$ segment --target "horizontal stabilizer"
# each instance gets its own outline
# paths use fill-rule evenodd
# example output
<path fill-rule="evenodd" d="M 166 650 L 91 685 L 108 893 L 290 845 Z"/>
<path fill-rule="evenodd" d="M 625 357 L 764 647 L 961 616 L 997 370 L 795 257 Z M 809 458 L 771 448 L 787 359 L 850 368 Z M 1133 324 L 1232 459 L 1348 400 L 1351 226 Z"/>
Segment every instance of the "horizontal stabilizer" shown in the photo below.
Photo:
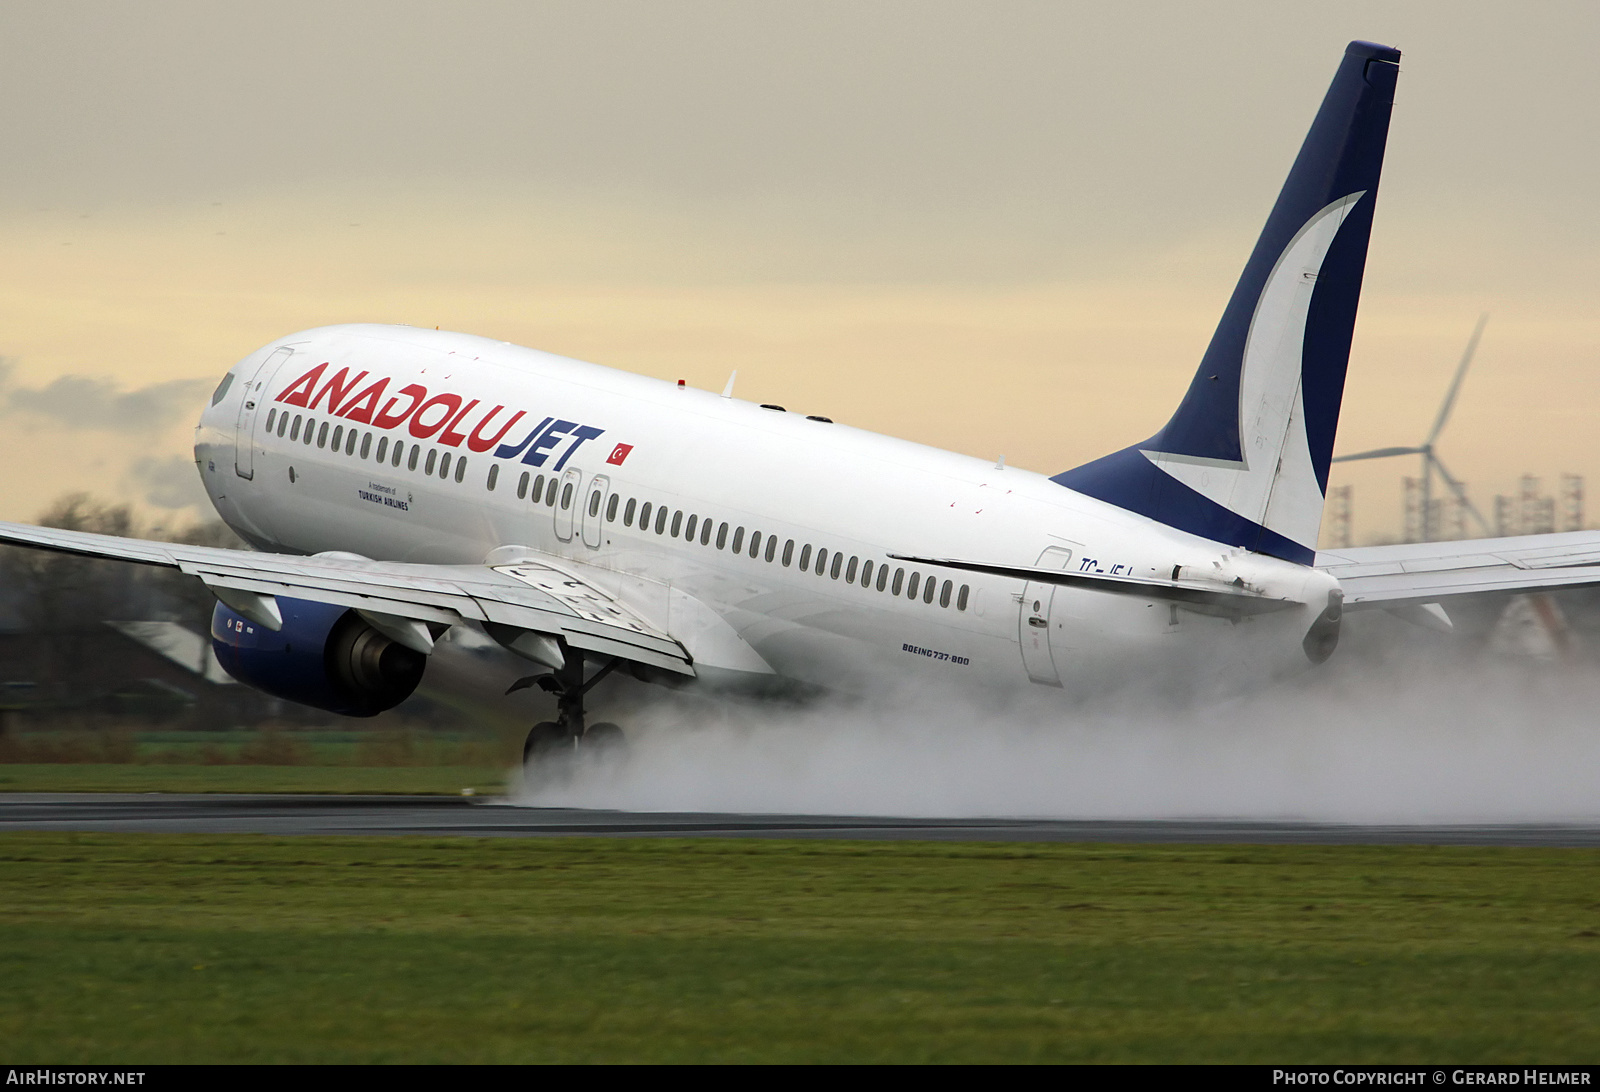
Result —
<path fill-rule="evenodd" d="M 1319 552 L 1315 566 L 1338 579 L 1345 590 L 1347 608 L 1380 607 L 1388 610 L 1400 604 L 1432 602 L 1456 596 L 1540 591 L 1600 586 L 1600 531 L 1580 531 L 1501 538 L 1344 548 Z"/>

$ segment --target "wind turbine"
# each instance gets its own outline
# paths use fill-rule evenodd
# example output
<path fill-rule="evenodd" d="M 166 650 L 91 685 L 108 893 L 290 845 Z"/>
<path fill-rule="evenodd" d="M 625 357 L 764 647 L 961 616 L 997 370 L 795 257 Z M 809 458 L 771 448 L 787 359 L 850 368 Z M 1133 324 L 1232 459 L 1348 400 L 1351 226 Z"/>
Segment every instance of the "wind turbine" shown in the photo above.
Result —
<path fill-rule="evenodd" d="M 1484 517 L 1470 500 L 1462 483 L 1450 474 L 1436 453 L 1435 444 L 1448 421 L 1463 380 L 1477 348 L 1489 315 L 1485 312 L 1480 317 L 1465 349 L 1434 423 L 1425 440 L 1419 446 L 1387 447 L 1333 458 L 1331 462 L 1345 462 L 1408 455 L 1420 455 L 1422 462 L 1421 491 L 1421 519 L 1423 540 L 1429 539 L 1433 531 L 1431 514 L 1432 479 L 1435 473 L 1457 498 L 1459 502 L 1471 515 L 1486 536 L 1493 533 Z"/>

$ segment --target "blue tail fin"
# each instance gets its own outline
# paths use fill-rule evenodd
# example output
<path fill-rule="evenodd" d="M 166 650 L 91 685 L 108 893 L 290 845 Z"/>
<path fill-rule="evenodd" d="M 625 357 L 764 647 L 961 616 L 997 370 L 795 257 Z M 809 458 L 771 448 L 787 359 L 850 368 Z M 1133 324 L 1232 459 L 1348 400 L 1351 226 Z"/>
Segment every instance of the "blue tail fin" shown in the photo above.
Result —
<path fill-rule="evenodd" d="M 1057 483 L 1193 534 L 1308 565 L 1314 557 L 1398 70 L 1399 51 L 1366 42 L 1352 42 L 1344 57 L 1188 390 L 1171 420 L 1152 439 L 1053 477 Z"/>

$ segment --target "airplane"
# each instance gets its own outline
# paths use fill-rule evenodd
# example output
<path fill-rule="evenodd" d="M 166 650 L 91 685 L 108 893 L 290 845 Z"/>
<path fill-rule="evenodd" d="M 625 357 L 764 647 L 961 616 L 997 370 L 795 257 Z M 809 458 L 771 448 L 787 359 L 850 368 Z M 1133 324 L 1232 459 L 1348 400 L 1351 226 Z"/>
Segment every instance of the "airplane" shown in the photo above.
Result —
<path fill-rule="evenodd" d="M 1132 682 L 1205 689 L 1257 687 L 1324 663 L 1335 651 L 1345 610 L 1380 608 L 1434 629 L 1450 625 L 1443 604 L 1458 596 L 1600 583 L 1600 536 L 1590 532 L 1316 552 L 1317 541 L 1400 59 L 1396 48 L 1351 42 L 1186 393 L 1168 422 L 1149 439 L 1053 477 L 867 432 L 828 419 L 691 388 L 476 336 L 401 326 L 339 325 L 287 335 L 249 354 L 224 375 L 198 421 L 195 462 L 215 510 L 255 550 L 226 550 L 0 523 L 3 543 L 175 568 L 204 582 L 216 597 L 211 638 L 229 674 L 270 694 L 346 716 L 372 716 L 408 698 L 453 626 L 483 635 L 540 669 L 518 683 L 555 695 L 556 718 L 531 727 L 523 754 L 531 769 L 618 745 L 621 728 L 589 721 L 590 694 L 612 673 L 718 693 L 869 692 L 887 685 L 982 694 L 1030 690 L 1075 700 Z"/>

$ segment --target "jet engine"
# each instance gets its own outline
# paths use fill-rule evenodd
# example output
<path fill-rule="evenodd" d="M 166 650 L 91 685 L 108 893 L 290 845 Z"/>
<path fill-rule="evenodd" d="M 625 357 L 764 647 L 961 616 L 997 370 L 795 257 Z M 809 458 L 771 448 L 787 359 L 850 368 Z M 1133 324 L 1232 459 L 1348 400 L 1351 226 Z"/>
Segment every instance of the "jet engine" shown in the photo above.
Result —
<path fill-rule="evenodd" d="M 275 599 L 284 623 L 276 632 L 240 615 L 219 601 L 212 615 L 213 650 L 224 669 L 237 680 L 274 696 L 347 716 L 372 716 L 395 706 L 413 693 L 424 673 L 428 657 L 381 634 L 353 610 L 340 606 L 282 597 Z"/>

